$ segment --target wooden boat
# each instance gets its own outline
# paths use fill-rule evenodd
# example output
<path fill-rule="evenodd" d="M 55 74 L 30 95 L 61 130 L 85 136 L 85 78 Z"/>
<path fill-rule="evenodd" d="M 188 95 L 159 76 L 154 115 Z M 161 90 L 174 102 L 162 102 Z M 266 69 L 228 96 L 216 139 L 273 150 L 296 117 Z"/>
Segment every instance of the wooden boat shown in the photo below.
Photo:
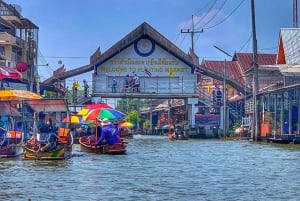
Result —
<path fill-rule="evenodd" d="M 23 151 L 22 146 L 23 145 L 24 133 L 21 131 L 8 131 L 3 128 L 0 127 L 0 158 L 10 157 L 14 157 L 22 155 Z"/>
<path fill-rule="evenodd" d="M 72 157 L 72 153 L 73 137 L 71 133 L 69 128 L 60 128 L 56 131 L 42 132 L 37 132 L 36 123 L 34 120 L 34 133 L 28 141 L 24 143 L 23 148 L 23 152 L 24 159 L 49 160 L 61 160 L 68 159 Z M 63 112 L 68 112 L 68 108 L 67 103 L 65 99 L 41 99 L 39 100 L 29 100 L 24 103 L 28 105 L 36 112 L 40 112 L 57 113 L 57 116 Z"/>
<path fill-rule="evenodd" d="M 176 137 L 172 134 L 168 134 L 168 138 L 170 141 L 183 140 L 187 140 L 190 138 L 188 137 L 183 135 L 179 135 Z"/>
<path fill-rule="evenodd" d="M 29 140 L 24 144 L 23 149 L 24 153 L 23 154 L 25 159 L 46 160 L 61 160 L 68 159 L 72 157 L 72 153 L 73 137 L 70 133 L 69 129 L 61 128 L 60 128 L 57 133 L 58 133 L 58 137 L 56 133 L 42 133 L 38 134 L 36 138 L 34 137 Z M 57 140 L 55 140 L 56 137 Z"/>
<path fill-rule="evenodd" d="M 85 151 L 90 153 L 103 154 L 125 154 L 126 152 L 126 145 L 124 142 L 112 145 L 102 145 L 94 146 L 90 144 L 88 140 L 88 136 L 83 136 L 79 138 L 79 141 L 82 151 Z"/>
<path fill-rule="evenodd" d="M 85 129 L 84 130 L 76 128 L 75 127 L 75 131 L 73 131 L 73 134 L 74 144 L 79 144 L 79 138 L 83 136 L 88 136 L 92 135 L 96 133 L 96 127 L 94 126 L 85 126 Z"/>

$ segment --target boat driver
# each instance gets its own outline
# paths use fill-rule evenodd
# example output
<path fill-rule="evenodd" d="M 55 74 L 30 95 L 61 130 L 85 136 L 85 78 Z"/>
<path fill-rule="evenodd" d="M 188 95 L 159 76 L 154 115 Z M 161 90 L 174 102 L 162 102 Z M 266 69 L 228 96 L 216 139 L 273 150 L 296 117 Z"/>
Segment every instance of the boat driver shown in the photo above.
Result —
<path fill-rule="evenodd" d="M 101 136 L 98 140 L 96 144 L 97 145 L 106 144 L 110 145 L 117 144 L 119 141 L 117 133 L 115 131 L 115 125 L 112 124 L 109 120 L 110 119 L 105 118 L 101 120 L 100 119 L 102 128 Z"/>

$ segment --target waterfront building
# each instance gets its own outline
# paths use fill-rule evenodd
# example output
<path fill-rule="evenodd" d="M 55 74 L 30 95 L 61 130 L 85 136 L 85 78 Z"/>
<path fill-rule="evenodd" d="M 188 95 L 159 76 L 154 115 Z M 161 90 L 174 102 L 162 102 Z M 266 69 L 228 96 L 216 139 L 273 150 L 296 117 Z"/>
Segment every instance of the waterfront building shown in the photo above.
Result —
<path fill-rule="evenodd" d="M 29 20 L 21 15 L 22 8 L 15 4 L 8 4 L 1 0 L 0 5 L 0 30 L 1 28 L 0 37 L 0 62 L 1 66 L 5 66 L 17 71 L 22 75 L 22 79 L 15 80 L 11 80 L 7 79 L 11 83 L 12 87 L 19 88 L 23 86 L 23 88 L 28 86 L 29 89 L 36 91 L 37 87 L 39 83 L 38 77 L 37 63 L 38 41 L 38 33 L 39 27 Z M 15 82 L 23 83 L 23 85 L 14 85 Z M 7 81 L 2 79 L 1 82 Z"/>

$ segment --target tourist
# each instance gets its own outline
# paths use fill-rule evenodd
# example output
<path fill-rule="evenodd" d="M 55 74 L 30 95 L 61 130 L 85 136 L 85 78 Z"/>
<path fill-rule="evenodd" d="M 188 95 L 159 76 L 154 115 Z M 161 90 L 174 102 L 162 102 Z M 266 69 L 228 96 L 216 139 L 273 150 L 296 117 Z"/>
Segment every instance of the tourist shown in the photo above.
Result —
<path fill-rule="evenodd" d="M 84 90 L 84 97 L 87 97 L 88 95 L 89 85 L 88 85 L 86 80 L 85 79 L 83 80 L 84 86 L 83 84 Z"/>
<path fill-rule="evenodd" d="M 134 92 L 140 92 L 140 81 L 138 76 L 136 75 L 138 74 L 135 74 L 134 79 L 134 89 L 133 87 Z"/>
<path fill-rule="evenodd" d="M 214 90 L 212 90 L 212 93 L 213 105 L 216 106 L 216 91 Z"/>
<path fill-rule="evenodd" d="M 127 92 L 129 87 L 129 75 L 127 74 L 124 79 L 123 88 L 123 92 Z"/>
<path fill-rule="evenodd" d="M 222 93 L 220 89 L 218 89 L 216 93 L 216 97 L 217 105 L 220 106 L 221 106 L 222 97 Z"/>
<path fill-rule="evenodd" d="M 116 93 L 117 82 L 115 78 L 113 80 L 112 89 L 112 93 Z"/>

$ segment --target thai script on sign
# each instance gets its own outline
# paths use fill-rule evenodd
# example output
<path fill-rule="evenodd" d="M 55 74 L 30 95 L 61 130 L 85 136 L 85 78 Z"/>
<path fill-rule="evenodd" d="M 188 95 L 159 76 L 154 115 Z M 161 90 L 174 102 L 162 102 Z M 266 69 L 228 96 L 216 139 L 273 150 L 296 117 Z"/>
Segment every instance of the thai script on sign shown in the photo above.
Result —
<path fill-rule="evenodd" d="M 102 68 L 101 66 L 101 71 L 106 73 L 113 72 L 123 73 L 124 72 L 144 72 L 144 67 L 124 67 L 120 66 L 116 67 L 111 67 L 103 66 Z M 186 67 L 175 67 L 171 68 L 155 67 L 148 67 L 147 69 L 151 72 L 157 73 L 168 72 L 166 73 L 174 72 L 187 72 L 188 70 L 188 68 Z"/>
<path fill-rule="evenodd" d="M 137 60 L 129 58 L 127 59 L 113 59 L 109 61 L 109 64 L 112 65 L 148 65 L 146 66 L 153 65 L 179 65 L 179 62 L 175 59 L 167 59 L 163 58 L 155 59 L 141 60 Z"/>

